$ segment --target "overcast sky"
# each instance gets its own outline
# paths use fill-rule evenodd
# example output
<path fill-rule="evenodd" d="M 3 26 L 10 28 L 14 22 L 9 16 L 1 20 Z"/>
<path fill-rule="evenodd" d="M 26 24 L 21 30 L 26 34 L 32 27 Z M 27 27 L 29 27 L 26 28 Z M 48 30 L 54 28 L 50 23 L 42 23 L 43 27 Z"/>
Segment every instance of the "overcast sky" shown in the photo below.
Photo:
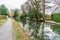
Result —
<path fill-rule="evenodd" d="M 20 9 L 22 4 L 23 4 L 28 0 L 0 0 L 0 5 L 3 4 L 9 9 L 15 9 L 16 8 Z"/>
<path fill-rule="evenodd" d="M 46 14 L 48 14 L 49 15 L 52 14 L 52 12 L 57 12 L 60 11 L 60 7 L 59 8 L 57 4 L 59 4 L 60 5 L 60 0 L 56 0 L 56 2 L 55 2 L 55 0 L 51 0 L 51 3 L 45 4 L 51 6 L 52 8 L 46 9 L 45 12 L 46 12 Z M 58 9 L 55 8 L 58 7 Z M 58 3 L 56 4 L 56 3 Z M 48 0 L 47 0 L 48 1 Z M 56 10 L 55 9 L 56 9 Z M 54 10 L 55 10 L 55 11 Z"/>
<path fill-rule="evenodd" d="M 3 4 L 10 10 L 11 9 L 15 9 L 16 8 L 21 9 L 21 5 L 25 3 L 27 0 L 0 0 L 0 5 Z M 52 14 L 50 13 L 54 10 L 52 9 L 55 9 L 55 5 L 53 4 L 54 2 L 54 0 L 50 0 L 53 2 L 49 4 L 46 5 L 53 6 L 53 8 L 45 10 L 47 12 L 45 13 Z M 56 2 L 60 3 L 60 1 L 59 0 Z"/>

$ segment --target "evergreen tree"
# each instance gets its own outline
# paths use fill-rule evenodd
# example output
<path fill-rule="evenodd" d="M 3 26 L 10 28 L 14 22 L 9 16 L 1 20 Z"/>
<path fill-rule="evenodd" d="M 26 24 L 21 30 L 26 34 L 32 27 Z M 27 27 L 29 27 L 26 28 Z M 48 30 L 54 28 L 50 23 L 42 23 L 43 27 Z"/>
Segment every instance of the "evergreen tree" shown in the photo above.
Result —
<path fill-rule="evenodd" d="M 8 15 L 8 9 L 4 6 L 6 5 L 1 5 L 0 8 L 0 15 Z"/>

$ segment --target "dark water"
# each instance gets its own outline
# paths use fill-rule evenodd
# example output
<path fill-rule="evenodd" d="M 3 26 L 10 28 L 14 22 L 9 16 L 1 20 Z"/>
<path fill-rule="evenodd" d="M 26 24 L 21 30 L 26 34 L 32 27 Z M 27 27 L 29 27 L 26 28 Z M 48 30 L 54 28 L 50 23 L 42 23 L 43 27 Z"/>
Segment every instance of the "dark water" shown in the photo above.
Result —
<path fill-rule="evenodd" d="M 56 25 L 54 25 L 46 24 L 45 22 L 44 27 L 44 32 L 42 37 L 42 26 L 43 24 L 39 21 L 26 21 L 21 23 L 23 24 L 25 30 L 30 33 L 31 37 L 34 37 L 35 39 L 36 40 L 60 40 L 60 26 Z"/>

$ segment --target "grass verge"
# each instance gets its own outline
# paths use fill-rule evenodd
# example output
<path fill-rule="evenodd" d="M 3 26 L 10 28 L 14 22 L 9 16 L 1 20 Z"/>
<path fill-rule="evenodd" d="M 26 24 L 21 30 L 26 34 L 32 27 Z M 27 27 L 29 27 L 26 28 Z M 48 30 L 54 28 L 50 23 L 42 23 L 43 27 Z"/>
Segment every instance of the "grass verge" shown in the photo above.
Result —
<path fill-rule="evenodd" d="M 60 13 L 55 13 L 57 14 L 53 14 L 53 21 L 60 22 Z"/>
<path fill-rule="evenodd" d="M 0 27 L 8 20 L 6 19 L 0 19 Z"/>
<path fill-rule="evenodd" d="M 22 36 L 21 38 L 18 28 L 19 24 L 17 21 L 13 20 L 14 32 L 15 36 L 15 40 L 22 40 Z"/>

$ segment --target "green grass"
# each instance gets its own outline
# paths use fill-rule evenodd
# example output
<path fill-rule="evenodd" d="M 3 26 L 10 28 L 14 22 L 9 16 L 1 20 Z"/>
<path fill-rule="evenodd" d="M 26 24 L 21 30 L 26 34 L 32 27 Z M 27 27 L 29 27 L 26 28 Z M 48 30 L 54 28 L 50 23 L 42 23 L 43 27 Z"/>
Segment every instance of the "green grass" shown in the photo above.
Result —
<path fill-rule="evenodd" d="M 0 27 L 8 20 L 6 19 L 0 19 Z"/>
<path fill-rule="evenodd" d="M 60 13 L 57 13 L 53 15 L 53 21 L 60 22 Z"/>
<path fill-rule="evenodd" d="M 16 38 L 16 40 L 22 40 L 22 37 L 21 37 L 17 27 L 19 26 L 18 22 L 14 20 L 13 19 L 14 24 L 13 22 L 14 26 L 14 31 Z"/>

